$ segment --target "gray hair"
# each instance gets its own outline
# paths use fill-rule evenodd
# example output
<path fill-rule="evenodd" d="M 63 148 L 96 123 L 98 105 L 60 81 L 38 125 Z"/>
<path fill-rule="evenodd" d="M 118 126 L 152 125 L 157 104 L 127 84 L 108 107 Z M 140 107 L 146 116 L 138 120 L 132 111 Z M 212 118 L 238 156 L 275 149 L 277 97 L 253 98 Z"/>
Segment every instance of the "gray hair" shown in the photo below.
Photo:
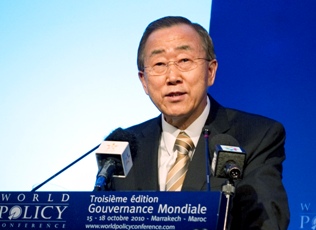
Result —
<path fill-rule="evenodd" d="M 207 31 L 200 25 L 196 23 L 192 23 L 191 21 L 186 18 L 178 16 L 168 16 L 156 20 L 150 23 L 145 30 L 139 44 L 137 56 L 137 64 L 139 72 L 144 70 L 144 49 L 149 36 L 155 31 L 160 29 L 165 28 L 171 27 L 175 25 L 184 24 L 191 26 L 199 35 L 201 39 L 203 49 L 205 50 L 206 56 L 205 58 L 211 60 L 216 58 L 216 57 L 212 40 Z"/>

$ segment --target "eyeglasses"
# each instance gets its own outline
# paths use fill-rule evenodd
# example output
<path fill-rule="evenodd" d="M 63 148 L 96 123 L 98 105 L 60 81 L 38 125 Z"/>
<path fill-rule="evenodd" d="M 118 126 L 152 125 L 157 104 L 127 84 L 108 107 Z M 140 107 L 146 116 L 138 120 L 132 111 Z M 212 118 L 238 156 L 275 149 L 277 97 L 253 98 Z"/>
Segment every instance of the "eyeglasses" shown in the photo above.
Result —
<path fill-rule="evenodd" d="M 188 58 L 185 58 L 174 61 L 164 62 L 158 62 L 151 66 L 144 67 L 144 68 L 150 75 L 155 76 L 164 75 L 167 71 L 172 62 L 177 68 L 179 70 L 182 72 L 186 72 L 195 69 L 198 65 L 198 61 L 200 60 L 209 61 L 207 62 L 211 61 L 211 60 L 203 58 L 198 58 L 192 59 Z"/>

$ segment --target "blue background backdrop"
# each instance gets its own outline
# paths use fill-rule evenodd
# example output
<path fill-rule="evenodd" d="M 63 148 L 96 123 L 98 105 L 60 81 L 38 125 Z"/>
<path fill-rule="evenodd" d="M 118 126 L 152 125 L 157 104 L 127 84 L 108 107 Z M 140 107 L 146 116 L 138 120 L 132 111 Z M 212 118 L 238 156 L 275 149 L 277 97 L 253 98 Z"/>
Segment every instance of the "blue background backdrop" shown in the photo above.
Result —
<path fill-rule="evenodd" d="M 214 0 L 212 6 L 210 33 L 213 39 L 219 64 L 215 85 L 208 90 L 219 102 L 226 106 L 264 115 L 279 121 L 285 126 L 287 132 L 286 147 L 287 158 L 284 164 L 284 182 L 288 193 L 291 212 L 291 218 L 290 229 L 310 229 L 316 225 L 316 200 L 315 196 L 316 186 L 315 173 L 316 153 L 313 147 L 315 143 L 316 115 L 315 103 L 316 95 L 316 1 L 311 0 L 297 1 L 292 0 L 288 1 L 228 1 Z"/>

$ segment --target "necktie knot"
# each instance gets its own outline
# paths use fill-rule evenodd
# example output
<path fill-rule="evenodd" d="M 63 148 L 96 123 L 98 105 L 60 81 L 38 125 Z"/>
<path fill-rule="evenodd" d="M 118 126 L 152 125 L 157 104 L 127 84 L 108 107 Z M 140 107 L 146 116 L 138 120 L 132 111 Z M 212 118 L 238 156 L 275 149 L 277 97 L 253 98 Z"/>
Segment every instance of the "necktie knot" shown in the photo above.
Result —
<path fill-rule="evenodd" d="M 178 153 L 186 155 L 194 148 L 194 144 L 189 136 L 183 131 L 181 131 L 177 137 L 177 138 L 175 142 L 175 147 L 177 151 L 178 149 Z"/>

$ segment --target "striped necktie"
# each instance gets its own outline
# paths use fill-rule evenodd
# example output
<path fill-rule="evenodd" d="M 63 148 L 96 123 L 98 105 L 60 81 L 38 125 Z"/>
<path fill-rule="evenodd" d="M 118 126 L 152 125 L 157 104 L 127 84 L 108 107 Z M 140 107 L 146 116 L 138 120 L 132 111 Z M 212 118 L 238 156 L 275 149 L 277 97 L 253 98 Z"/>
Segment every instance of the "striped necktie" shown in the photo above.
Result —
<path fill-rule="evenodd" d="M 190 160 L 190 158 L 188 154 L 194 147 L 194 145 L 191 139 L 185 132 L 181 131 L 178 136 L 175 142 L 175 147 L 178 152 L 176 160 L 174 164 L 168 173 L 167 177 L 166 186 L 166 191 L 181 191 L 182 185 L 185 178 L 186 173 L 188 169 L 188 165 Z"/>

